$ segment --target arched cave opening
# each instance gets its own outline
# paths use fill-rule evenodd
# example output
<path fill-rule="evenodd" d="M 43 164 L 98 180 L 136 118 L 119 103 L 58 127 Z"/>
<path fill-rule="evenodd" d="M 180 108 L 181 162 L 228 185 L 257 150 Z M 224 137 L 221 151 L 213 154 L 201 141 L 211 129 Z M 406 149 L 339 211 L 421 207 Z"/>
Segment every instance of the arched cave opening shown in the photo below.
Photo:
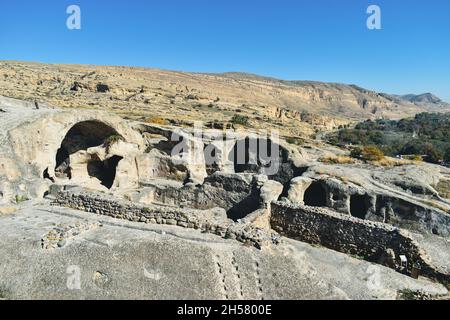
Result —
<path fill-rule="evenodd" d="M 87 165 L 87 169 L 89 176 L 97 178 L 101 183 L 104 186 L 109 189 L 112 187 L 116 176 L 116 170 L 119 163 L 124 157 L 114 156 L 104 161 L 98 160 L 100 159 L 90 161 Z"/>
<path fill-rule="evenodd" d="M 102 145 L 106 140 L 108 138 L 112 136 L 120 136 L 116 130 L 102 122 L 93 120 L 91 121 L 86 121 L 78 123 L 69 130 L 61 144 L 61 148 L 64 148 L 67 153 L 72 154 L 78 151 Z"/>
<path fill-rule="evenodd" d="M 325 189 L 321 183 L 319 182 L 313 182 L 307 189 L 305 192 L 304 197 L 304 202 L 306 206 L 323 207 L 327 206 L 327 193 Z"/>
<path fill-rule="evenodd" d="M 367 215 L 368 211 L 368 200 L 366 195 L 359 195 L 355 194 L 357 195 L 352 195 L 350 198 L 350 212 L 352 216 L 362 219 L 365 219 Z"/>
<path fill-rule="evenodd" d="M 55 173 L 56 177 L 64 179 L 73 179 L 73 174 L 70 161 L 70 156 L 82 150 L 86 150 L 92 147 L 96 147 L 104 144 L 112 137 L 120 136 L 116 130 L 106 124 L 99 121 L 91 120 L 77 123 L 68 131 L 61 144 L 61 145 L 56 154 L 56 160 Z M 109 177 L 113 175 L 115 178 L 115 167 L 114 170 L 114 175 L 108 168 L 114 166 L 115 161 L 112 157 L 107 164 L 103 164 L 103 168 L 108 171 L 99 175 L 103 177 L 100 181 L 105 181 L 106 185 L 113 184 L 109 182 Z M 96 172 L 93 168 L 95 165 L 90 164 L 91 169 Z M 117 166 L 118 160 L 115 165 Z"/>

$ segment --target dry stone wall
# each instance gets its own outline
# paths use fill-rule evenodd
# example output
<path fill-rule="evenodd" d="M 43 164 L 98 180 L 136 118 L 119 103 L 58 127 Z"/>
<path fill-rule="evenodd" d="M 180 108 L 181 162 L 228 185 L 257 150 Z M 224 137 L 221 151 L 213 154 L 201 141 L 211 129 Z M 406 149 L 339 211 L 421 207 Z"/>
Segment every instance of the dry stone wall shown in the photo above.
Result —
<path fill-rule="evenodd" d="M 199 230 L 203 232 L 217 235 L 227 239 L 234 239 L 243 243 L 250 244 L 259 249 L 270 244 L 278 243 L 279 239 L 279 235 L 275 232 L 256 227 L 250 224 L 242 223 L 235 223 L 225 217 L 216 214 L 212 211 L 205 211 L 173 207 L 152 205 L 147 207 L 142 205 L 126 201 L 120 201 L 113 197 L 105 194 L 93 193 L 76 189 L 58 193 L 52 203 L 53 205 L 71 208 L 84 211 L 126 220 L 137 222 L 172 225 Z"/>
<path fill-rule="evenodd" d="M 293 206 L 282 202 L 272 203 L 271 224 L 272 228 L 284 236 L 308 243 L 321 245 L 328 248 L 341 252 L 357 256 L 369 261 L 379 263 L 397 270 L 401 271 L 400 255 L 406 256 L 409 263 L 406 271 L 410 273 L 414 265 L 420 265 L 422 274 L 445 283 L 449 283 L 449 275 L 441 273 L 430 264 L 426 255 L 405 231 L 389 225 L 370 221 L 365 221 L 345 215 L 323 208 L 300 206 Z"/>

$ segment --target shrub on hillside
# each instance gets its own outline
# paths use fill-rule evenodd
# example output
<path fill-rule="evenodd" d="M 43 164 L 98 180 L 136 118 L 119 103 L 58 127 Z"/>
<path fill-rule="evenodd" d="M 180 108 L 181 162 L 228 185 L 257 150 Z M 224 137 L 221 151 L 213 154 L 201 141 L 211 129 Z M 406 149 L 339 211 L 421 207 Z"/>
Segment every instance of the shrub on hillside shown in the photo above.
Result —
<path fill-rule="evenodd" d="M 249 118 L 246 116 L 238 115 L 234 115 L 232 119 L 231 120 L 232 123 L 235 124 L 246 126 L 249 124 Z"/>
<path fill-rule="evenodd" d="M 380 149 L 374 146 L 367 146 L 360 148 L 361 147 L 354 148 L 351 152 L 351 156 L 354 158 L 360 159 L 366 161 L 379 161 L 383 159 L 385 155 L 384 154 Z"/>
<path fill-rule="evenodd" d="M 286 142 L 293 145 L 302 146 L 304 144 L 304 140 L 300 138 L 296 137 L 288 137 L 286 140 Z"/>

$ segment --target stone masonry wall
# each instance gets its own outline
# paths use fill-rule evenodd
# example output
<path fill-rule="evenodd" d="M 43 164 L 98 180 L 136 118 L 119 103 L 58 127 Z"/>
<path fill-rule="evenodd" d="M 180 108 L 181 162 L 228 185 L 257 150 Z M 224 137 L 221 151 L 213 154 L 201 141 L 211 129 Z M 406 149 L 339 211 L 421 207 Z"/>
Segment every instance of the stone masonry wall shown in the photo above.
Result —
<path fill-rule="evenodd" d="M 173 225 L 200 230 L 207 233 L 215 234 L 227 239 L 234 239 L 241 242 L 250 244 L 259 249 L 266 245 L 278 242 L 279 236 L 275 232 L 256 227 L 250 224 L 238 223 L 234 223 L 233 221 L 219 215 L 215 215 L 213 212 L 156 205 L 146 206 L 126 201 L 120 201 L 111 196 L 95 193 L 76 190 L 59 192 L 51 205 L 61 206 L 126 220 L 137 222 Z"/>
<path fill-rule="evenodd" d="M 300 206 L 292 206 L 288 204 L 278 202 L 272 204 L 271 223 L 272 228 L 284 236 L 308 243 L 321 245 L 337 251 L 361 257 L 366 260 L 384 265 L 401 271 L 399 255 L 405 255 L 408 260 L 408 272 L 410 272 L 414 264 L 420 264 L 422 274 L 447 284 L 449 283 L 449 276 L 438 271 L 430 264 L 426 255 L 405 231 L 386 224 L 368 221 L 364 221 L 323 208 Z"/>

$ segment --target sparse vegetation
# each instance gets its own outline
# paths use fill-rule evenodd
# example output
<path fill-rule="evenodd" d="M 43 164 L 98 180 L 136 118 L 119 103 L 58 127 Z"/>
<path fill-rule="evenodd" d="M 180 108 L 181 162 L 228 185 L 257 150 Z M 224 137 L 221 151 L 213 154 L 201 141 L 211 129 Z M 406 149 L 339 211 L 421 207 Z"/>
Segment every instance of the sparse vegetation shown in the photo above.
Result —
<path fill-rule="evenodd" d="M 18 204 L 31 200 L 27 197 L 22 195 L 17 195 L 16 194 L 15 199 L 16 204 Z"/>
<path fill-rule="evenodd" d="M 104 145 L 108 152 L 109 152 L 109 150 L 112 146 L 120 141 L 124 141 L 124 139 L 122 136 L 115 134 L 117 135 L 112 135 L 105 139 L 104 144 Z"/>
<path fill-rule="evenodd" d="M 319 159 L 320 162 L 331 164 L 352 164 L 356 163 L 356 160 L 353 158 L 347 156 L 339 155 L 338 156 L 334 156 L 326 157 Z"/>
<path fill-rule="evenodd" d="M 286 142 L 290 144 L 300 146 L 304 145 L 305 141 L 301 138 L 297 137 L 288 137 L 287 139 L 286 137 Z"/>
<path fill-rule="evenodd" d="M 384 154 L 380 149 L 375 146 L 366 146 L 364 147 L 358 147 L 354 148 L 351 152 L 351 157 L 365 161 L 380 161 L 384 159 Z"/>
<path fill-rule="evenodd" d="M 249 117 L 240 115 L 234 115 L 232 119 L 231 118 L 231 123 L 239 125 L 246 126 L 249 124 Z"/>
<path fill-rule="evenodd" d="M 409 289 L 403 289 L 398 292 L 398 298 L 401 300 L 417 300 L 417 292 Z"/>
<path fill-rule="evenodd" d="M 404 160 L 400 159 L 390 158 L 384 157 L 384 158 L 378 161 L 374 161 L 372 162 L 374 165 L 386 167 L 394 167 L 401 166 L 415 163 L 412 161 Z"/>
<path fill-rule="evenodd" d="M 450 180 L 441 180 L 435 187 L 436 191 L 438 191 L 439 195 L 444 198 L 449 199 L 450 199 Z"/>
<path fill-rule="evenodd" d="M 409 289 L 404 289 L 399 291 L 398 290 L 397 299 L 400 300 L 431 300 L 436 299 L 440 297 L 439 295 L 434 295 L 434 296 L 421 291 L 416 291 Z"/>
<path fill-rule="evenodd" d="M 17 211 L 17 208 L 12 206 L 0 206 L 0 216 L 3 215 L 8 215 L 12 214 Z"/>
<path fill-rule="evenodd" d="M 156 116 L 152 116 L 145 119 L 145 122 L 155 124 L 162 125 L 166 125 L 167 123 L 168 122 L 164 119 L 160 117 Z"/>
<path fill-rule="evenodd" d="M 144 213 L 151 213 L 151 212 L 150 208 L 146 207 L 144 207 L 143 210 Z"/>

